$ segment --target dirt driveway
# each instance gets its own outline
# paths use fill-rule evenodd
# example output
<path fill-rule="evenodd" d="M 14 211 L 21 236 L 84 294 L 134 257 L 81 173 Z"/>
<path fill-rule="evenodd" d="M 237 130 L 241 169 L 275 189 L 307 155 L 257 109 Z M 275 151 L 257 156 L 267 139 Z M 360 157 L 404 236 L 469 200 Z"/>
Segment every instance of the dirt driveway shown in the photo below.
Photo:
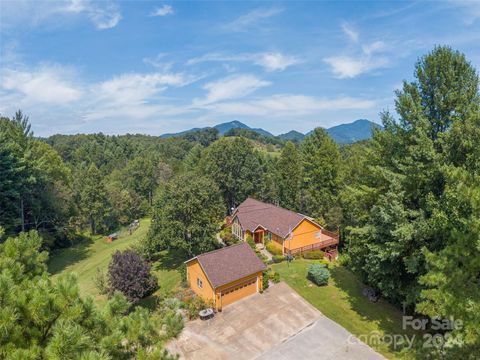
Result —
<path fill-rule="evenodd" d="M 384 359 L 364 344 L 352 344 L 346 342 L 350 334 L 336 323 L 326 318 L 285 283 L 282 282 L 271 287 L 262 294 L 256 294 L 230 305 L 212 319 L 207 321 L 196 320 L 188 323 L 178 339 L 171 342 L 167 347 L 171 353 L 179 353 L 182 359 L 209 360 L 223 359 L 242 360 L 259 358 L 264 359 L 298 359 L 298 354 L 303 359 L 376 359 Z"/>

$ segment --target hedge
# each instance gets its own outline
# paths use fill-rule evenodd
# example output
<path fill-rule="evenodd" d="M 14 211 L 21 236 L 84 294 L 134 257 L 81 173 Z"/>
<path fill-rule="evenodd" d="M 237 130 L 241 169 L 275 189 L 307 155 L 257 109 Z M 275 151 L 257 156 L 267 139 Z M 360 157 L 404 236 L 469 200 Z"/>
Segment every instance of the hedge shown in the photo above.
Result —
<path fill-rule="evenodd" d="M 329 276 L 330 278 L 330 273 L 329 271 L 324 264 L 316 263 L 308 265 L 308 269 L 307 274 L 307 278 L 319 286 L 328 284 Z"/>
<path fill-rule="evenodd" d="M 274 245 L 272 242 L 268 242 L 266 245 L 266 247 L 267 251 L 271 253 L 273 255 L 282 255 L 282 250 Z"/>

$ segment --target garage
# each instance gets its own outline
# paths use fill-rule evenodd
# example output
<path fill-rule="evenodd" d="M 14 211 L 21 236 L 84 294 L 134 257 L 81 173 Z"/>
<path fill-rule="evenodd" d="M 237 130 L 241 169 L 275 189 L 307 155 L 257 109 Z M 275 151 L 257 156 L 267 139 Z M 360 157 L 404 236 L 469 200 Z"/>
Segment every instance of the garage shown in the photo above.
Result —
<path fill-rule="evenodd" d="M 240 299 L 256 293 L 257 291 L 257 277 L 255 277 L 235 286 L 230 287 L 226 289 L 221 291 L 221 298 L 222 306 L 228 305 Z"/>
<path fill-rule="evenodd" d="M 247 242 L 242 243 L 222 248 L 198 255 L 191 259 L 186 261 L 187 271 L 187 280 L 192 290 L 199 296 L 209 301 L 212 301 L 216 309 L 221 311 L 222 307 L 230 304 L 261 291 L 263 283 L 263 271 L 267 268 Z"/>

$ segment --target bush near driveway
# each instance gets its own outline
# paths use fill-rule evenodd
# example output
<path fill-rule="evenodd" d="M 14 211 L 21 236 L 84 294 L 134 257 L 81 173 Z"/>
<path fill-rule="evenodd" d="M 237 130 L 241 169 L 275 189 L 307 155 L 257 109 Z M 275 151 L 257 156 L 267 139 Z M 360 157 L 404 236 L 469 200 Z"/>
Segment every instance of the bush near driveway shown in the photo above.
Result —
<path fill-rule="evenodd" d="M 285 260 L 285 257 L 281 255 L 274 255 L 272 258 L 273 263 L 279 263 Z"/>
<path fill-rule="evenodd" d="M 328 284 L 328 280 L 330 276 L 330 272 L 329 271 L 324 264 L 316 263 L 312 264 L 311 263 L 308 267 L 307 274 L 307 278 L 319 286 Z"/>

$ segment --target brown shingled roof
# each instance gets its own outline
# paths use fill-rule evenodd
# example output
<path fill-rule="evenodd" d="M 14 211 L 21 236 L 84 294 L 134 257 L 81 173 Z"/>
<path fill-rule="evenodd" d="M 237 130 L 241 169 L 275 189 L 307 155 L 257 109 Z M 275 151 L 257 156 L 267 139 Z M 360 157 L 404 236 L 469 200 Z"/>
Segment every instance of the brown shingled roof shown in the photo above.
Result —
<path fill-rule="evenodd" d="M 243 242 L 242 243 L 226 247 L 199 255 L 189 261 L 197 259 L 214 289 L 220 286 L 225 285 L 239 279 L 256 273 L 265 269 L 265 265 L 247 243 Z"/>
<path fill-rule="evenodd" d="M 284 238 L 286 238 L 295 227 L 304 219 L 308 219 L 309 221 L 313 221 L 310 217 L 270 204 L 259 201 L 251 198 L 248 198 L 236 208 L 233 214 L 233 217 L 237 216 L 244 230 L 248 230 L 252 232 L 259 226 Z"/>

